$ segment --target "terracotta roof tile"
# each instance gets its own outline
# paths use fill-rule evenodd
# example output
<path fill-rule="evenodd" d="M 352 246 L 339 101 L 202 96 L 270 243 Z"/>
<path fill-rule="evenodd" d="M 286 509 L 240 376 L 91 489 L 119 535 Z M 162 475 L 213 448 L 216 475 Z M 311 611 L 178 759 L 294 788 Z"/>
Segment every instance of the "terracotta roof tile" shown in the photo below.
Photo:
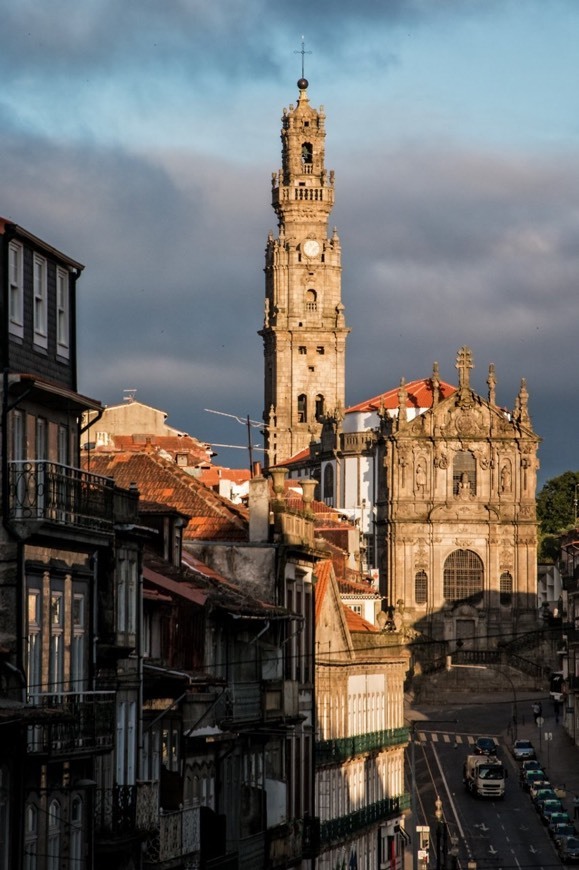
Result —
<path fill-rule="evenodd" d="M 426 378 L 409 382 L 404 386 L 408 395 L 407 408 L 431 408 L 433 397 L 431 379 Z M 381 406 L 390 410 L 398 409 L 398 392 L 401 387 L 396 387 L 378 395 L 348 408 L 345 413 L 368 412 L 378 410 Z M 456 391 L 456 387 L 441 380 L 440 385 L 440 398 L 445 399 Z"/>
<path fill-rule="evenodd" d="M 154 453 L 113 452 L 109 453 L 91 452 L 89 456 L 83 456 L 85 468 L 98 475 L 112 477 L 120 487 L 127 488 L 134 482 L 145 501 L 163 502 L 191 518 L 184 532 L 184 539 L 248 540 L 248 510 L 242 506 L 233 504 L 184 471 L 177 465 Z"/>
<path fill-rule="evenodd" d="M 343 605 L 344 612 L 345 612 L 348 629 L 352 632 L 360 632 L 375 633 L 379 632 L 379 629 L 364 619 L 358 614 L 353 611 L 350 607 Z"/>

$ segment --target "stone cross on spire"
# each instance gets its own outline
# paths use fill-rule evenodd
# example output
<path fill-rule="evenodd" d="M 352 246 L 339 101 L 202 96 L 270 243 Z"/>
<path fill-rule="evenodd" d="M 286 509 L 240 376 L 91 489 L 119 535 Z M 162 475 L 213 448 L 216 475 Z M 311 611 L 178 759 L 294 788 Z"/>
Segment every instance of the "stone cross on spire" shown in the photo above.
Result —
<path fill-rule="evenodd" d="M 470 369 L 474 368 L 471 349 L 465 346 L 464 346 L 458 350 L 456 366 L 459 376 L 459 389 L 462 391 L 470 388 Z"/>

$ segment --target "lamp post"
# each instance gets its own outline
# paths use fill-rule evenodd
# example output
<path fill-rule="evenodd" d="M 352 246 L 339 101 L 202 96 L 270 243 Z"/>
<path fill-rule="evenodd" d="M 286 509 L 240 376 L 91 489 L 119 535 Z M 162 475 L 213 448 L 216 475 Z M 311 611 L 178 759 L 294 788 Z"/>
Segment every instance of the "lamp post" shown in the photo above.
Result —
<path fill-rule="evenodd" d="M 452 655 L 446 656 L 446 670 L 463 669 L 492 670 L 504 677 L 509 683 L 513 693 L 512 721 L 513 725 L 513 740 L 516 740 L 518 736 L 518 710 L 516 690 L 515 684 L 511 677 L 503 671 L 491 665 L 463 664 L 456 664 L 452 662 Z"/>

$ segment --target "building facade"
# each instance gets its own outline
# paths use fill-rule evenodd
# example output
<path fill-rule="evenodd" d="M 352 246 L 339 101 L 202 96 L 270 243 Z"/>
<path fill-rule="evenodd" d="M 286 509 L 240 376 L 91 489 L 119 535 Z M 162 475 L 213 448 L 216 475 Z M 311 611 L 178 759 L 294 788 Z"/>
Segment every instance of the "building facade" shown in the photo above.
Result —
<path fill-rule="evenodd" d="M 348 332 L 341 295 L 341 246 L 336 230 L 328 235 L 328 219 L 334 203 L 334 173 L 325 168 L 325 113 L 310 106 L 307 92 L 308 82 L 303 78 L 298 81 L 299 95 L 297 105 L 284 110 L 282 121 L 282 168 L 272 176 L 272 204 L 278 219 L 278 236 L 270 234 L 267 241 L 265 267 L 266 285 L 264 323 L 260 332 L 264 346 L 264 413 L 266 452 L 266 465 L 279 464 L 318 437 L 324 415 L 345 404 L 345 349 Z"/>

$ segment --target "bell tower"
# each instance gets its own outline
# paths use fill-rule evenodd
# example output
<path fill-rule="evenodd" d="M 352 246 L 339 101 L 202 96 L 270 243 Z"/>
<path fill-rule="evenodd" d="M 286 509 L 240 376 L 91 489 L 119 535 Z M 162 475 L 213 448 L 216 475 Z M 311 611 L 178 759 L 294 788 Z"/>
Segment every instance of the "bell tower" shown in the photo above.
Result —
<path fill-rule="evenodd" d="M 311 440 L 320 437 L 323 416 L 345 406 L 345 348 L 348 333 L 341 296 L 341 246 L 336 230 L 329 236 L 328 221 L 334 202 L 334 172 L 325 169 L 325 115 L 322 106 L 318 111 L 310 106 L 307 92 L 308 81 L 302 76 L 297 83 L 299 93 L 297 105 L 284 110 L 282 118 L 282 168 L 272 175 L 272 205 L 278 220 L 278 235 L 269 234 L 266 247 L 265 266 L 266 283 L 264 323 L 259 333 L 264 340 L 264 418 L 267 467 L 281 463 L 308 446 Z"/>

